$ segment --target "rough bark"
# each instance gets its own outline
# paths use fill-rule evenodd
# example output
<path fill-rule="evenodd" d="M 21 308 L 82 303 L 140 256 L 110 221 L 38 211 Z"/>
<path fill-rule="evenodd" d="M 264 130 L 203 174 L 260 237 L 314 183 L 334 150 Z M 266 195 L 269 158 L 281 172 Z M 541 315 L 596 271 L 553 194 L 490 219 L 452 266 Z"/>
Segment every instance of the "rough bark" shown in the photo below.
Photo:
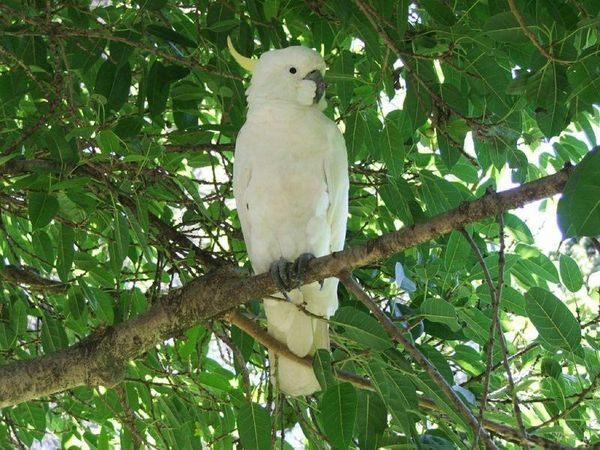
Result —
<path fill-rule="evenodd" d="M 97 330 L 80 342 L 62 350 L 31 359 L 14 362 L 0 367 L 0 408 L 67 390 L 82 385 L 115 385 L 121 380 L 127 363 L 152 347 L 196 324 L 218 316 L 254 298 L 260 298 L 276 292 L 277 288 L 268 273 L 247 277 L 235 267 L 226 266 L 168 293 L 137 318 L 109 327 Z M 312 260 L 303 279 L 308 283 L 362 266 L 432 239 L 468 224 L 561 192 L 571 172 L 571 168 L 566 168 L 558 173 L 501 193 L 488 193 L 478 200 L 463 203 L 459 207 L 420 223 L 383 236 L 346 250 Z"/>

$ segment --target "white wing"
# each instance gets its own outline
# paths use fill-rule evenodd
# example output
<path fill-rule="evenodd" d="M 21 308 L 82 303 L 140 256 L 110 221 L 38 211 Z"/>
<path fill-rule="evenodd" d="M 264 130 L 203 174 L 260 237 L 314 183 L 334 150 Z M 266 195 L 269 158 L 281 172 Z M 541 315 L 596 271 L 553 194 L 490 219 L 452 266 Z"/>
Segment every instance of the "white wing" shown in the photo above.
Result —
<path fill-rule="evenodd" d="M 331 150 L 326 158 L 324 167 L 326 180 L 329 196 L 328 222 L 331 228 L 331 234 L 330 251 L 339 251 L 343 249 L 345 240 L 348 209 L 348 194 L 349 184 L 347 155 L 345 143 L 342 135 L 336 125 L 331 137 Z"/>
<path fill-rule="evenodd" d="M 233 190 L 236 201 L 236 206 L 242 230 L 244 236 L 248 254 L 251 254 L 251 225 L 250 214 L 246 197 L 252 176 L 252 162 L 248 157 L 249 151 L 244 144 L 243 133 L 243 127 L 237 138 L 235 154 L 235 161 L 233 173 Z"/>

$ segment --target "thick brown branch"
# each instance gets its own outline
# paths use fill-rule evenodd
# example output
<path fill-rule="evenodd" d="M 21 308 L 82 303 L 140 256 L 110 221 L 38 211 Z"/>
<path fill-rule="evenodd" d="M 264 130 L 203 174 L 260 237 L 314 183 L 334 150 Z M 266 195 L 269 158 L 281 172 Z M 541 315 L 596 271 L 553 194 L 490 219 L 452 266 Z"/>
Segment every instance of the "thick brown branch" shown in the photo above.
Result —
<path fill-rule="evenodd" d="M 278 290 L 268 273 L 244 278 L 237 269 L 226 266 L 211 274 L 195 280 L 165 295 L 146 312 L 136 318 L 94 333 L 78 343 L 62 350 L 29 360 L 19 361 L 0 367 L 0 407 L 6 406 L 49 395 L 82 385 L 112 385 L 118 382 L 127 363 L 152 347 L 194 325 L 227 312 L 236 306 L 255 298 L 262 298 Z M 572 169 L 567 167 L 558 173 L 498 194 L 490 193 L 475 201 L 462 204 L 457 208 L 423 222 L 380 237 L 349 249 L 312 260 L 307 269 L 304 280 L 309 283 L 362 266 L 432 239 L 476 221 L 561 192 Z"/>

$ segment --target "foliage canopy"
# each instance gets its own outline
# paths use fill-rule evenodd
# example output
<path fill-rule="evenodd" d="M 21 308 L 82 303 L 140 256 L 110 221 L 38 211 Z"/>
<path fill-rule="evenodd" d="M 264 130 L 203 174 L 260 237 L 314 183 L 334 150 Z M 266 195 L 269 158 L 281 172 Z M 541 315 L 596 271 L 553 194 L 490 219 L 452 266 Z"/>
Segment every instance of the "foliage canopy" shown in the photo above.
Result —
<path fill-rule="evenodd" d="M 230 189 L 234 139 L 244 121 L 246 76 L 225 50 L 229 34 L 242 54 L 255 56 L 268 49 L 300 44 L 321 50 L 329 67 L 328 113 L 345 132 L 352 181 L 347 246 L 357 245 L 405 226 L 421 223 L 509 182 L 520 186 L 575 164 L 558 206 L 558 221 L 566 241 L 559 249 L 541 251 L 540 239 L 514 210 L 474 223 L 353 272 L 402 336 L 424 356 L 437 376 L 449 383 L 490 433 L 499 448 L 591 445 L 600 442 L 600 404 L 596 390 L 600 375 L 598 285 L 592 285 L 600 251 L 600 151 L 594 150 L 600 115 L 594 104 L 600 101 L 600 4 L 597 0 L 399 1 L 163 0 L 107 1 L 3 0 L 0 14 L 0 366 L 47 355 L 133 319 L 161 300 L 160 295 L 226 264 L 248 264 Z M 390 338 L 389 331 L 346 287 L 340 287 L 340 309 L 332 319 L 333 353 L 319 351 L 312 362 L 325 391 L 308 398 L 282 398 L 268 382 L 267 351 L 259 339 L 219 317 L 182 330 L 129 363 L 116 386 L 86 386 L 1 409 L 0 446 L 28 447 L 49 432 L 62 448 L 185 448 L 292 448 L 280 436 L 299 423 L 307 448 L 470 448 L 477 435 L 421 364 Z M 372 390 L 335 378 L 334 368 L 366 377 Z M 263 323 L 259 299 L 239 308 L 245 315 Z M 544 201 L 539 209 L 555 208 L 553 201 Z"/>

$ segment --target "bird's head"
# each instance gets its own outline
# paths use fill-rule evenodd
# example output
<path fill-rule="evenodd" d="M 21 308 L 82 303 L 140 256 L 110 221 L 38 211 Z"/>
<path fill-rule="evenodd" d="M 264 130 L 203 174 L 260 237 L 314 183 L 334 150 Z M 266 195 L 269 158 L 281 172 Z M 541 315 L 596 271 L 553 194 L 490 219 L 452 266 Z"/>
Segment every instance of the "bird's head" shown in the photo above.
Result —
<path fill-rule="evenodd" d="M 324 94 L 326 86 L 323 77 L 325 70 L 325 64 L 321 56 L 314 50 L 300 46 L 295 46 L 269 51 L 263 54 L 256 60 L 241 56 L 233 47 L 229 45 L 230 52 L 241 66 L 252 72 L 251 84 L 247 91 L 248 100 L 250 104 L 261 101 L 279 101 L 290 102 L 297 105 L 309 106 L 316 105 L 322 110 L 325 106 Z"/>

